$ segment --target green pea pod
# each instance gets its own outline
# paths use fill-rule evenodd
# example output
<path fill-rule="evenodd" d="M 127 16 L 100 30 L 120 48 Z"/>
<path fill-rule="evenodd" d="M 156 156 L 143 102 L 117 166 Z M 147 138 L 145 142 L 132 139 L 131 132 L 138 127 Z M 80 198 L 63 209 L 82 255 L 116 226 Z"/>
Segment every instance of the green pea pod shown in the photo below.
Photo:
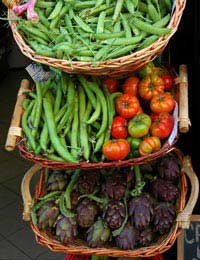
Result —
<path fill-rule="evenodd" d="M 58 1 L 56 4 L 56 5 L 51 14 L 49 15 L 48 20 L 51 20 L 57 17 L 59 14 L 61 10 L 63 5 L 63 1 Z"/>

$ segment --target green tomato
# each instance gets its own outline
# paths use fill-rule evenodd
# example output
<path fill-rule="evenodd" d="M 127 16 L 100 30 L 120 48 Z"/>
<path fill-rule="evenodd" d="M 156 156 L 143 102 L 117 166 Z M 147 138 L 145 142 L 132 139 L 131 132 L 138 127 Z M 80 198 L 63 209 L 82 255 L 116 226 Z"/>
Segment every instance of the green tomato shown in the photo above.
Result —
<path fill-rule="evenodd" d="M 151 119 L 148 115 L 143 113 L 143 114 L 136 115 L 134 118 L 129 121 L 128 126 L 128 132 L 131 137 L 136 138 L 140 138 L 148 134 L 150 126 L 151 126 Z"/>
<path fill-rule="evenodd" d="M 131 151 L 128 155 L 129 160 L 130 159 L 140 157 L 139 150 L 138 149 L 133 151 Z"/>
<path fill-rule="evenodd" d="M 132 152 L 133 151 L 139 148 L 139 146 L 142 141 L 140 138 L 138 138 L 128 137 L 127 140 L 129 143 L 131 147 Z"/>
<path fill-rule="evenodd" d="M 153 66 L 154 68 L 155 66 L 153 62 L 148 63 L 145 67 L 144 67 L 137 71 L 137 75 L 141 78 L 143 78 L 147 76 L 148 75 L 152 74 L 153 71 L 152 70 Z"/>

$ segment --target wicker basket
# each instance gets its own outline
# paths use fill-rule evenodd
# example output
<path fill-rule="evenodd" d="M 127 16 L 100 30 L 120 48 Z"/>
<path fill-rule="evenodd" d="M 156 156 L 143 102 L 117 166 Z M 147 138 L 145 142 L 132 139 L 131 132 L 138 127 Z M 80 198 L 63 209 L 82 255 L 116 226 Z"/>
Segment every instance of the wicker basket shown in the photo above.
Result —
<path fill-rule="evenodd" d="M 99 75 L 107 75 L 111 76 L 128 73 L 128 72 L 133 71 L 142 67 L 148 63 L 161 54 L 171 38 L 177 30 L 180 21 L 186 4 L 186 0 L 176 0 L 176 7 L 171 19 L 169 26 L 172 30 L 170 34 L 159 38 L 158 40 L 148 47 L 129 55 L 120 58 L 108 60 L 94 64 L 90 62 L 69 61 L 37 55 L 26 43 L 22 37 L 17 29 L 16 22 L 10 21 L 10 26 L 12 30 L 14 38 L 19 47 L 24 55 L 36 62 L 48 65 L 59 69 L 64 71 L 68 73 L 78 74 Z M 8 10 L 8 17 L 9 19 L 13 18 L 13 14 L 12 10 Z"/>
<path fill-rule="evenodd" d="M 167 140 L 160 150 L 149 155 L 137 158 L 133 158 L 128 160 L 107 162 L 92 163 L 88 162 L 73 163 L 61 162 L 51 160 L 42 157 L 36 156 L 27 150 L 26 148 L 24 139 L 22 138 L 23 134 L 20 125 L 21 118 L 22 112 L 22 101 L 25 96 L 23 93 L 29 89 L 29 84 L 27 80 L 23 80 L 19 91 L 18 96 L 13 115 L 11 125 L 9 129 L 6 144 L 5 146 L 6 150 L 10 151 L 14 149 L 17 141 L 20 154 L 22 157 L 39 165 L 46 168 L 61 168 L 70 169 L 81 168 L 85 169 L 92 168 L 105 168 L 117 166 L 121 167 L 122 166 L 140 164 L 154 160 L 159 157 L 163 155 L 172 148 L 178 139 L 178 132 L 177 127 L 178 121 L 176 120 L 175 130 L 171 137 L 173 137 L 170 142 Z M 179 76 L 176 80 L 180 82 L 178 90 L 179 95 L 178 99 L 179 103 L 179 132 L 187 132 L 189 128 L 188 107 L 188 96 L 187 91 L 188 87 L 187 78 L 187 71 L 185 65 L 180 65 L 180 69 Z"/>
<path fill-rule="evenodd" d="M 47 246 L 50 250 L 60 252 L 65 252 L 73 254 L 106 256 L 134 258 L 135 257 L 150 257 L 161 253 L 169 249 L 174 243 L 181 232 L 183 228 L 189 228 L 190 221 L 190 217 L 197 200 L 199 191 L 198 179 L 193 170 L 191 164 L 190 156 L 182 157 L 181 151 L 174 148 L 173 152 L 175 152 L 179 157 L 182 163 L 182 169 L 180 174 L 181 180 L 181 189 L 179 202 L 177 204 L 177 211 L 179 212 L 176 221 L 172 227 L 169 233 L 160 238 L 156 243 L 150 246 L 141 248 L 134 250 L 122 250 L 115 247 L 94 248 L 90 248 L 87 246 L 85 241 L 78 239 L 71 245 L 65 246 L 60 243 L 46 233 L 41 231 L 31 222 L 30 223 L 31 228 L 35 234 L 36 239 L 38 243 L 44 246 Z M 29 187 L 30 181 L 33 175 L 41 169 L 38 165 L 34 165 L 25 175 L 21 186 L 24 205 L 23 219 L 29 221 L 30 219 L 30 211 L 33 200 L 31 197 Z M 35 202 L 42 195 L 43 191 L 44 175 L 43 171 L 41 171 L 40 179 L 36 188 L 35 197 Z M 187 188 L 186 175 L 189 177 L 191 185 L 191 194 L 186 206 L 185 207 L 186 192 Z"/>

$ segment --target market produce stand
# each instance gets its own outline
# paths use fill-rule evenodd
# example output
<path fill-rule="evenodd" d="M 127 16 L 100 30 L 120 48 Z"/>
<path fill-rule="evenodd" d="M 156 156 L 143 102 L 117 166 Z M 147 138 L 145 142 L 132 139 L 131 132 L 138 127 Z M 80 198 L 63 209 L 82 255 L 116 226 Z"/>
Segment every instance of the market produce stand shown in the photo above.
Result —
<path fill-rule="evenodd" d="M 65 252 L 74 254 L 133 258 L 138 257 L 147 258 L 163 253 L 172 246 L 183 229 L 189 228 L 190 218 L 198 197 L 199 185 L 196 175 L 192 168 L 190 156 L 182 156 L 181 151 L 174 147 L 178 137 L 178 128 L 180 133 L 188 133 L 190 124 L 188 106 L 188 78 L 186 65 L 179 65 L 179 76 L 175 75 L 165 66 L 157 67 L 151 62 L 162 52 L 177 29 L 186 4 L 186 0 L 166 1 L 165 7 L 158 1 L 136 2 L 119 0 L 115 2 L 109 1 L 89 1 L 64 4 L 61 0 L 54 2 L 34 1 L 30 0 L 22 5 L 12 1 L 4 1 L 8 9 L 8 19 L 15 40 L 24 55 L 34 61 L 52 67 L 52 75 L 45 81 L 35 81 L 35 86 L 30 86 L 30 82 L 25 79 L 21 82 L 5 146 L 6 151 L 11 151 L 18 145 L 21 156 L 35 163 L 26 173 L 21 184 L 21 190 L 24 203 L 23 219 L 29 222 L 38 243 L 56 252 Z M 119 137 L 112 132 L 114 121 L 118 115 L 125 124 L 125 137 Z M 30 193 L 30 181 L 37 172 L 40 176 L 34 197 Z M 122 154 L 109 154 L 109 148 L 114 144 L 127 145 Z M 133 93 L 125 92 L 124 83 L 132 78 L 137 81 Z M 119 85 L 117 90 L 111 91 L 105 81 L 112 78 Z M 86 223 L 81 213 L 85 208 L 92 211 L 93 220 L 89 215 Z M 109 185 L 122 185 L 120 197 L 113 192 Z M 119 102 L 122 98 L 124 107 L 133 103 L 132 112 L 122 111 Z M 156 123 L 167 119 L 164 133 L 157 128 Z M 191 194 L 186 202 L 187 184 L 186 175 L 191 183 Z M 143 130 L 138 132 L 133 125 L 143 119 Z M 164 77 L 166 73 L 173 83 L 170 87 L 165 85 Z M 146 166 L 152 169 L 149 174 L 145 174 L 141 168 Z M 85 191 L 76 191 L 77 185 L 81 186 L 81 181 Z M 99 227 L 105 232 L 97 240 L 98 234 Z M 148 235 L 141 235 L 143 231 L 156 237 L 147 239 Z M 164 103 L 159 108 L 155 106 L 156 101 Z M 72 201 L 77 195 L 76 205 L 72 208 Z M 142 218 L 138 220 L 134 215 L 137 211 Z M 137 207 L 137 198 L 144 208 Z M 90 177 L 91 171 L 95 171 L 96 176 Z M 71 197 L 71 191 L 79 193 Z M 76 75 L 70 77 L 65 72 Z M 88 236 L 84 238 L 86 227 Z M 126 182 L 120 181 L 127 176 Z M 167 106 L 163 100 L 168 100 Z M 94 204 L 95 198 L 99 204 Z M 93 185 L 92 190 L 88 182 Z M 82 232 L 78 232 L 78 225 Z M 162 219 L 167 216 L 166 222 Z M 144 91 L 145 86 L 149 92 Z M 114 218 L 116 213 L 118 221 Z M 104 168 L 109 168 L 105 173 Z"/>

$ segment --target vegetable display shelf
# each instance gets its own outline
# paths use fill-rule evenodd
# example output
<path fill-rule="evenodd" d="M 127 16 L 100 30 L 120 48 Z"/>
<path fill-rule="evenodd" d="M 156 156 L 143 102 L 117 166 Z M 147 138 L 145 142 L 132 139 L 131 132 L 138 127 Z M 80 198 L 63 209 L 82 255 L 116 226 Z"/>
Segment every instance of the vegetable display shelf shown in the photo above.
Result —
<path fill-rule="evenodd" d="M 168 34 L 164 35 L 159 34 L 157 35 L 152 34 L 152 38 L 146 38 L 154 42 L 148 46 L 135 51 L 132 54 L 124 56 L 115 58 L 109 58 L 103 61 L 97 61 L 93 62 L 89 61 L 75 61 L 71 55 L 67 61 L 65 56 L 63 59 L 52 57 L 42 56 L 41 52 L 37 54 L 27 43 L 17 27 L 16 17 L 11 9 L 8 9 L 8 18 L 10 21 L 10 26 L 12 30 L 14 38 L 19 47 L 24 55 L 36 62 L 57 68 L 64 71 L 68 73 L 77 74 L 83 74 L 100 76 L 105 75 L 113 76 L 121 74 L 126 74 L 137 69 L 141 68 L 154 59 L 164 50 L 168 43 L 170 39 L 176 32 L 179 24 L 186 4 L 186 0 L 175 0 L 175 8 L 172 13 L 170 21 L 168 27 L 172 29 Z M 131 48 L 137 46 L 137 43 L 132 45 L 128 45 L 122 48 L 126 49 L 129 48 L 130 50 L 127 50 L 128 54 L 130 53 Z M 48 50 L 51 53 L 51 49 L 45 46 L 43 53 Z M 149 36 L 149 30 L 143 32 Z M 106 53 L 108 48 L 104 47 L 105 51 L 104 54 Z M 6 5 L 11 6 L 10 1 L 6 1 L 9 3 Z M 118 51 L 122 52 L 121 45 Z M 45 38 L 40 41 L 44 42 Z M 144 25 L 142 21 L 142 28 Z M 44 28 L 48 31 L 50 29 Z M 80 22 L 78 19 L 78 25 Z M 152 30 L 159 27 L 154 26 L 156 27 Z M 86 51 L 88 52 L 88 48 Z M 52 56 L 52 54 L 48 55 Z M 90 47 L 89 50 L 90 53 Z"/>
<path fill-rule="evenodd" d="M 178 99 L 177 99 L 179 110 L 179 116 L 178 113 L 178 109 L 176 109 L 176 115 L 174 119 L 174 128 L 169 138 L 163 145 L 160 150 L 147 155 L 135 158 L 128 159 L 116 161 L 90 162 L 85 161 L 72 163 L 70 162 L 66 162 L 51 160 L 44 157 L 35 155 L 26 149 L 26 142 L 23 138 L 23 132 L 21 126 L 21 119 L 23 112 L 22 103 L 26 93 L 31 90 L 29 88 L 29 83 L 27 80 L 23 80 L 19 91 L 12 119 L 10 129 L 9 127 L 8 135 L 5 147 L 9 152 L 14 149 L 17 142 L 21 156 L 28 160 L 29 160 L 46 168 L 55 168 L 74 169 L 78 168 L 85 169 L 93 168 L 92 169 L 98 168 L 120 167 L 146 163 L 160 157 L 172 149 L 178 138 L 178 122 L 179 124 L 179 132 L 187 132 L 189 128 L 188 107 L 188 90 L 187 73 L 187 69 L 185 65 L 181 65 L 180 68 L 179 77 L 177 77 L 175 81 L 179 84 L 178 91 Z"/>
<path fill-rule="evenodd" d="M 23 220 L 30 221 L 31 228 L 35 234 L 36 239 L 39 244 L 46 246 L 51 250 L 57 252 L 66 252 L 72 254 L 91 255 L 132 258 L 141 257 L 149 257 L 160 254 L 169 249 L 170 249 L 183 229 L 189 228 L 190 222 L 190 217 L 198 197 L 199 189 L 198 179 L 191 165 L 191 160 L 189 156 L 183 157 L 181 151 L 174 148 L 172 152 L 177 155 L 181 163 L 180 177 L 181 181 L 180 188 L 180 195 L 178 201 L 176 202 L 177 216 L 175 223 L 172 226 L 169 233 L 163 235 L 155 242 L 151 245 L 145 247 L 137 248 L 133 250 L 123 250 L 110 245 L 96 248 L 92 248 L 88 247 L 83 239 L 76 239 L 72 243 L 65 245 L 62 244 L 57 240 L 47 231 L 42 231 L 31 221 L 31 210 L 33 203 L 38 201 L 38 198 L 42 196 L 44 188 L 44 180 L 45 178 L 44 169 L 37 165 L 32 166 L 25 175 L 22 182 L 21 188 L 24 204 Z M 29 185 L 32 178 L 38 171 L 40 174 L 40 179 L 37 185 L 34 199 L 31 197 Z M 189 198 L 185 206 L 187 187 L 186 175 L 188 177 L 191 185 L 191 192 Z"/>

